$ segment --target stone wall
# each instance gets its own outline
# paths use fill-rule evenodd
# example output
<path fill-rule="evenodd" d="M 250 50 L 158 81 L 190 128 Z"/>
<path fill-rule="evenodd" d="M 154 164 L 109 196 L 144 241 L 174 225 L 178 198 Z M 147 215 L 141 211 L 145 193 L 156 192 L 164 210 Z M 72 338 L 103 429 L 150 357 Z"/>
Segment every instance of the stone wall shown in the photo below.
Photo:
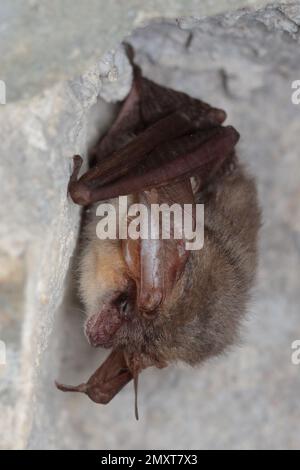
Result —
<path fill-rule="evenodd" d="M 297 399 L 300 382 L 299 369 L 290 363 L 291 342 L 300 335 L 299 306 L 300 243 L 299 206 L 300 169 L 299 158 L 300 107 L 291 103 L 292 82 L 300 78 L 300 2 L 282 2 L 265 6 L 266 2 L 210 1 L 89 2 L 89 8 L 83 8 L 83 2 L 41 2 L 13 0 L 0 8 L 0 32 L 1 78 L 7 85 L 7 105 L 0 105 L 0 196 L 0 339 L 6 342 L 7 364 L 0 367 L 0 395 L 1 447 L 6 448 L 290 448 L 299 447 L 299 409 Z M 75 294 L 74 257 L 80 222 L 80 210 L 67 198 L 66 191 L 73 153 L 85 155 L 92 130 L 108 126 L 114 112 L 114 103 L 126 96 L 131 84 L 131 69 L 120 42 L 124 38 L 132 44 L 145 75 L 163 84 L 185 91 L 227 110 L 228 120 L 241 132 L 240 157 L 257 177 L 264 214 L 264 225 L 261 238 L 261 261 L 258 281 L 241 348 L 237 348 L 226 357 L 215 359 L 199 370 L 176 368 L 146 371 L 141 380 L 141 418 L 138 424 L 133 419 L 133 393 L 129 386 L 107 407 L 96 406 L 83 396 L 61 394 L 53 387 L 56 377 L 75 383 L 90 375 L 104 353 L 89 349 L 82 332 L 83 313 Z"/>

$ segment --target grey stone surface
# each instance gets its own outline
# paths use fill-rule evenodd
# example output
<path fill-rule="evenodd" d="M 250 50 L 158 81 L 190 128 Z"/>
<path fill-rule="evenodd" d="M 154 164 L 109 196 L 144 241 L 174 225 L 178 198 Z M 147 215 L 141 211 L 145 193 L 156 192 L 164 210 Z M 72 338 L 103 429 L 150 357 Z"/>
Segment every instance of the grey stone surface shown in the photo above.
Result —
<path fill-rule="evenodd" d="M 54 389 L 53 381 L 57 378 L 76 383 L 88 377 L 105 354 L 90 349 L 82 333 L 83 311 L 75 296 L 74 268 L 71 256 L 75 247 L 79 221 L 79 211 L 66 198 L 66 187 L 70 170 L 70 156 L 77 152 L 85 154 L 88 137 L 89 122 L 98 94 L 108 101 L 123 99 L 130 86 L 131 72 L 125 57 L 119 49 L 98 62 L 80 78 L 58 84 L 32 99 L 0 108 L 1 161 L 0 252 L 1 269 L 0 338 L 6 340 L 8 351 L 7 367 L 0 366 L 0 412 L 1 428 L 7 431 L 1 435 L 0 446 L 23 448 L 103 448 L 107 449 L 150 448 L 228 448 L 232 449 L 299 448 L 300 420 L 299 394 L 300 368 L 291 363 L 291 342 L 300 338 L 300 224 L 299 194 L 300 182 L 299 145 L 300 125 L 300 107 L 291 103 L 291 82 L 300 78 L 300 2 L 275 4 L 261 10 L 245 9 L 211 17 L 209 9 L 191 17 L 182 10 L 178 11 L 184 18 L 155 22 L 137 29 L 129 39 L 137 51 L 137 60 L 142 66 L 145 74 L 159 82 L 187 92 L 227 110 L 229 122 L 240 130 L 242 137 L 239 147 L 240 156 L 257 178 L 264 219 L 261 235 L 259 276 L 241 344 L 226 356 L 212 360 L 200 369 L 189 369 L 182 366 L 143 372 L 140 386 L 140 421 L 136 423 L 133 416 L 133 391 L 128 387 L 107 407 L 97 406 L 83 396 L 61 394 Z M 100 112 L 103 128 L 109 120 L 112 109 L 101 103 Z M 42 87 L 48 84 L 47 72 L 43 73 Z M 70 64 L 70 75 L 77 73 Z M 59 79 L 69 74 L 65 69 Z M 82 60 L 79 67 L 85 67 L 87 63 Z M 121 36 L 115 35 L 115 45 Z M 98 47 L 99 59 L 103 50 Z"/>
<path fill-rule="evenodd" d="M 22 98 L 27 98 L 61 80 L 81 74 L 108 50 L 112 48 L 134 29 L 147 23 L 152 19 L 192 16 L 200 17 L 246 6 L 258 7 L 266 4 L 267 0 L 197 0 L 184 1 L 180 0 L 130 0 L 122 1 L 90 0 L 86 2 L 79 0 L 10 0 L 1 2 L 0 15 L 0 36 L 1 78 L 7 82 L 8 102 Z"/>
<path fill-rule="evenodd" d="M 1 108 L 0 121 L 1 156 L 1 184 L 0 233 L 1 289 L 0 310 L 1 314 L 0 329 L 0 339 L 7 343 L 7 366 L 1 368 L 0 394 L 3 398 L 0 403 L 0 413 L 2 425 L 6 430 L 2 445 L 23 447 L 30 429 L 35 397 L 35 387 L 40 379 L 35 375 L 39 372 L 41 357 L 47 348 L 54 318 L 63 299 L 65 279 L 76 243 L 81 212 L 67 197 L 67 188 L 71 167 L 71 158 L 76 152 L 85 155 L 90 132 L 87 122 L 92 108 L 98 98 L 103 97 L 108 101 L 122 100 L 130 90 L 132 71 L 122 47 L 103 57 L 98 63 L 79 78 L 60 84 L 29 101 L 24 101 Z M 107 119 L 107 109 L 103 106 L 103 119 Z M 51 362 L 58 367 L 56 358 L 52 355 Z M 17 289 L 18 295 L 12 296 L 13 289 Z M 14 306 L 19 301 L 19 307 Z"/>

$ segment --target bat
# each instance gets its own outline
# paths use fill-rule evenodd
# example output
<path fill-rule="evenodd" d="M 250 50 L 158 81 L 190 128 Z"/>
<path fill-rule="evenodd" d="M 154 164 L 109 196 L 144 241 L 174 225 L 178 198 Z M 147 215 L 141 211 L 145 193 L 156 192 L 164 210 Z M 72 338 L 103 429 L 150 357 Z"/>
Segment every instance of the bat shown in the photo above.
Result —
<path fill-rule="evenodd" d="M 85 335 L 92 346 L 113 349 L 108 357 L 87 382 L 75 387 L 56 383 L 60 390 L 86 393 L 96 403 L 106 404 L 127 384 L 133 379 L 135 391 L 135 411 L 137 419 L 137 387 L 139 374 L 146 368 L 152 366 L 162 368 L 179 360 L 194 366 L 213 356 L 220 354 L 237 340 L 241 321 L 245 314 L 257 262 L 257 241 L 260 224 L 260 212 L 254 179 L 249 176 L 239 161 L 234 149 L 240 137 L 234 126 L 222 126 L 227 116 L 224 111 L 185 94 L 157 84 L 143 76 L 141 70 L 133 61 L 133 51 L 129 48 L 128 52 L 133 67 L 134 77 L 131 89 L 110 129 L 99 140 L 90 152 L 91 168 L 79 177 L 82 159 L 79 155 L 73 157 L 74 165 L 68 188 L 69 195 L 75 203 L 89 208 L 80 259 L 80 292 L 87 311 Z M 141 202 L 148 208 L 157 203 L 176 204 L 183 208 L 188 204 L 192 209 L 192 217 L 197 204 L 201 203 L 205 205 L 204 244 L 201 250 L 186 250 L 183 239 L 131 239 L 101 240 L 96 236 L 97 210 L 99 201 L 109 201 L 117 207 L 118 196 L 127 195 L 131 203 Z M 119 214 L 119 220 L 124 219 L 128 224 L 128 214 Z M 174 232 L 174 222 L 170 229 Z"/>

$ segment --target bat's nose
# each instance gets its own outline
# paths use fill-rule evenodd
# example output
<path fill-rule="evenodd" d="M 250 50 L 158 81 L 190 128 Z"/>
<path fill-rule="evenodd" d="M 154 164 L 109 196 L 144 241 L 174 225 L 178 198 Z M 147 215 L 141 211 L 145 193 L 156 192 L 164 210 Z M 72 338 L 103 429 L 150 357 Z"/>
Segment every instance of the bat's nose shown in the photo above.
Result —
<path fill-rule="evenodd" d="M 92 347 L 100 347 L 109 348 L 112 346 L 114 336 L 117 331 L 121 325 L 122 319 L 119 314 L 117 308 L 111 305 L 104 305 L 100 312 L 93 315 L 89 317 L 85 325 L 85 333 L 88 340 Z"/>
<path fill-rule="evenodd" d="M 115 293 L 108 297 L 101 307 L 98 313 L 91 315 L 87 320 L 85 326 L 85 334 L 90 344 L 94 347 L 100 347 L 98 346 L 109 348 L 113 345 L 113 340 L 116 333 L 123 323 L 130 320 L 135 310 L 135 284 L 129 283 L 126 290 L 122 292 Z"/>
<path fill-rule="evenodd" d="M 102 333 L 101 328 L 100 319 L 97 317 L 100 315 L 95 314 L 87 320 L 85 327 L 85 334 L 87 338 L 90 345 L 94 347 L 103 346 L 104 341 L 103 332 Z"/>
<path fill-rule="evenodd" d="M 100 330 L 98 333 L 97 323 L 98 323 L 96 319 L 94 314 L 91 318 L 89 318 L 85 326 L 85 334 L 87 338 L 90 345 L 94 347 L 103 346 L 104 341 L 103 334 L 102 335 Z M 106 346 L 109 347 L 109 344 Z"/>

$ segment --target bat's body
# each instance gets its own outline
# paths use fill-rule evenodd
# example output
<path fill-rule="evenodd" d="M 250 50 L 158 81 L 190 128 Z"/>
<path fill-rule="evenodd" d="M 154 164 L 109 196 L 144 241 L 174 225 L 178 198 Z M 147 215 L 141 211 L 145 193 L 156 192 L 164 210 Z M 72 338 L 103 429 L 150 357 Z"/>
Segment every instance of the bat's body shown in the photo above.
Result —
<path fill-rule="evenodd" d="M 238 332 L 239 322 L 243 317 L 250 287 L 254 276 L 256 265 L 256 250 L 257 234 L 260 222 L 254 179 L 247 176 L 239 164 L 230 166 L 223 176 L 215 179 L 206 191 L 197 193 L 197 201 L 205 203 L 205 239 L 203 249 L 191 252 L 183 273 L 164 308 L 155 320 L 151 321 L 138 317 L 135 327 L 131 322 L 125 322 L 113 339 L 114 346 L 124 346 L 133 352 L 138 348 L 148 350 L 154 355 L 158 353 L 165 362 L 181 360 L 193 365 L 209 356 L 221 353 L 226 346 L 233 343 Z M 96 225 L 100 218 L 95 215 L 97 204 L 90 208 L 89 220 L 83 236 L 83 248 L 80 263 L 80 291 L 89 318 L 103 307 L 113 296 L 126 291 L 128 270 L 124 258 L 120 241 L 99 240 L 96 235 Z M 145 340 L 149 335 L 149 343 Z M 116 199 L 109 202 L 117 203 Z"/>
<path fill-rule="evenodd" d="M 239 137 L 234 128 L 221 126 L 226 116 L 224 112 L 185 95 L 159 86 L 141 77 L 140 73 L 136 68 L 133 87 L 110 131 L 99 141 L 92 154 L 97 164 L 77 181 L 80 161 L 76 156 L 74 170 L 68 189 L 75 202 L 90 206 L 87 224 L 84 231 L 80 265 L 80 292 L 87 309 L 86 335 L 92 345 L 112 348 L 113 352 L 87 383 L 77 387 L 58 386 L 63 390 L 83 391 L 98 403 L 106 403 L 132 378 L 136 379 L 140 371 L 149 366 L 163 367 L 172 362 L 181 360 L 191 365 L 198 364 L 208 357 L 219 354 L 235 341 L 255 272 L 257 235 L 260 223 L 260 217 L 254 180 L 248 177 L 238 162 L 233 148 Z M 182 240 L 139 241 L 101 240 L 96 236 L 96 225 L 99 219 L 95 214 L 97 202 L 104 199 L 117 204 L 116 195 L 129 194 L 129 201 L 143 202 L 150 207 L 153 202 L 191 204 L 193 208 L 198 203 L 205 203 L 204 248 L 188 252 L 182 248 Z"/>

